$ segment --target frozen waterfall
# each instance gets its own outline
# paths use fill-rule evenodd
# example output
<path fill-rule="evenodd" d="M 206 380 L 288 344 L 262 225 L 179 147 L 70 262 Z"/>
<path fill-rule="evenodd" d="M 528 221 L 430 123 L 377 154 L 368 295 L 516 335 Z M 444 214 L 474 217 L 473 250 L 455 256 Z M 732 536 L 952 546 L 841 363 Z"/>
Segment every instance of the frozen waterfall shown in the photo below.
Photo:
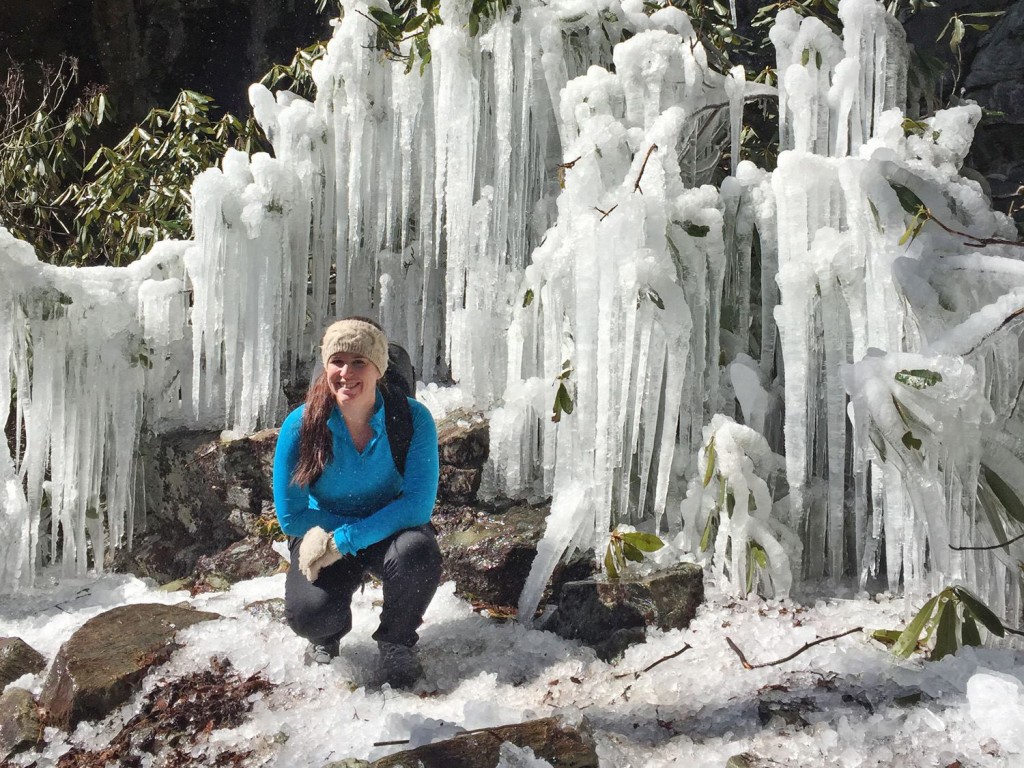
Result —
<path fill-rule="evenodd" d="M 1005 611 L 1020 609 L 1014 573 L 1023 545 L 981 552 L 950 547 L 1006 541 L 1021 527 L 1024 492 L 1019 342 L 1024 270 L 1012 246 L 967 247 L 962 237 L 1014 239 L 1014 227 L 960 171 L 981 112 L 972 105 L 951 108 L 910 126 L 903 121 L 907 59 L 902 29 L 876 0 L 841 0 L 842 35 L 786 9 L 770 34 L 777 51 L 779 92 L 746 81 L 742 68 L 716 73 L 685 14 L 672 6 L 652 12 L 641 1 L 525 3 L 470 33 L 466 3 L 441 3 L 444 22 L 430 31 L 431 60 L 421 74 L 379 54 L 365 4 L 349 0 L 324 57 L 314 65 L 315 102 L 253 85 L 249 99 L 274 148 L 273 155 L 230 152 L 193 185 L 194 242 L 161 244 L 129 268 L 96 270 L 52 269 L 0 229 L 0 401 L 12 415 L 0 464 L 0 589 L 32 584 L 41 552 L 75 573 L 103 565 L 105 547 L 130 541 L 139 431 L 203 424 L 239 434 L 278 423 L 283 405 L 282 383 L 312 358 L 323 325 L 339 314 L 372 314 L 409 350 L 424 381 L 457 381 L 467 400 L 491 415 L 490 487 L 509 497 L 553 499 L 547 532 L 520 603 L 520 616 L 532 616 L 551 571 L 566 551 L 605 546 L 610 528 L 623 522 L 674 536 L 739 594 L 757 583 L 781 596 L 802 581 L 849 577 L 915 593 L 963 580 Z M 776 169 L 762 169 L 737 157 L 744 102 L 778 97 L 782 150 Z M 938 218 L 914 230 L 915 202 Z M 702 535 L 712 522 L 718 538 L 702 551 Z"/>

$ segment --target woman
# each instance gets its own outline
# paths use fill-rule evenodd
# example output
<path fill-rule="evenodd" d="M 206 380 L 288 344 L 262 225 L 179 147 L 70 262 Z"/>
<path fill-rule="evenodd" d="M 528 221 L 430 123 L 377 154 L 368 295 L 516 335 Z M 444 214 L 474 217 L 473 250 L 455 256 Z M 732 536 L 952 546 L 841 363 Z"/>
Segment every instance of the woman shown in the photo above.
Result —
<path fill-rule="evenodd" d="M 274 496 L 279 525 L 290 538 L 291 564 L 286 577 L 286 618 L 294 631 L 311 642 L 306 661 L 327 664 L 338 654 L 339 640 L 352 628 L 351 598 L 368 570 L 382 580 L 384 601 L 379 627 L 373 636 L 378 644 L 385 681 L 396 687 L 410 687 L 423 673 L 412 646 L 418 641 L 417 629 L 439 582 L 441 556 L 429 523 L 438 487 L 438 454 L 436 428 L 428 409 L 410 398 L 412 433 L 403 474 L 396 468 L 385 424 L 385 407 L 379 384 L 388 364 L 388 342 L 381 328 L 366 318 L 350 317 L 332 324 L 324 334 L 320 351 L 324 369 L 310 386 L 305 404 L 289 414 L 280 431 L 274 461 Z"/>

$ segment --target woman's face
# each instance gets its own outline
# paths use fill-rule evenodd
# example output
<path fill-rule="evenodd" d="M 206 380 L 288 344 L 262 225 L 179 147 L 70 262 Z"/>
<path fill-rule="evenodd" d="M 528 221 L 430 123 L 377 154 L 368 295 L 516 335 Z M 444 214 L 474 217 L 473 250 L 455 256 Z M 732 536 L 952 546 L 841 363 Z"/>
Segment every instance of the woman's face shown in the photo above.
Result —
<path fill-rule="evenodd" d="M 355 353 L 338 352 L 330 357 L 326 370 L 329 384 L 339 407 L 344 410 L 353 406 L 364 406 L 371 407 L 375 401 L 377 381 L 382 377 L 374 363 Z"/>

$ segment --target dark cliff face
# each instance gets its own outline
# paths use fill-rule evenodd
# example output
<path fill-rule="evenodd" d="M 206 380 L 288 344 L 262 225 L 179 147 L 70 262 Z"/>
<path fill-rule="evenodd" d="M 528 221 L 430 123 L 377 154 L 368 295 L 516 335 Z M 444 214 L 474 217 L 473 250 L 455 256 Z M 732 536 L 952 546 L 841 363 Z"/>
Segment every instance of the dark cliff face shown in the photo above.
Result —
<path fill-rule="evenodd" d="M 315 0 L 4 0 L 0 5 L 0 70 L 5 67 L 8 57 L 21 62 L 56 61 L 62 52 L 79 58 L 81 81 L 108 85 L 116 110 L 115 135 L 120 136 L 155 106 L 167 107 L 184 87 L 213 96 L 218 105 L 237 114 L 248 114 L 247 88 L 276 62 L 289 62 L 296 49 L 329 36 L 328 15 L 318 13 Z"/>

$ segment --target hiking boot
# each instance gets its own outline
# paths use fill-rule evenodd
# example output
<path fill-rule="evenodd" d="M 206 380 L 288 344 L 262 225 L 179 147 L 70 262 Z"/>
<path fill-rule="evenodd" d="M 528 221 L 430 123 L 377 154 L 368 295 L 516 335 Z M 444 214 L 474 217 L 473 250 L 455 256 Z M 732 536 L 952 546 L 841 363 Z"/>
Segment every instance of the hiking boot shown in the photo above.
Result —
<path fill-rule="evenodd" d="M 321 664 L 330 664 L 333 659 L 339 654 L 339 640 L 336 639 L 322 643 L 310 643 L 305 653 L 305 661 L 306 665 Z"/>
<path fill-rule="evenodd" d="M 419 662 L 415 651 L 412 647 L 386 642 L 377 642 L 380 654 L 380 664 L 384 679 L 394 689 L 408 689 L 423 675 L 423 669 Z"/>

